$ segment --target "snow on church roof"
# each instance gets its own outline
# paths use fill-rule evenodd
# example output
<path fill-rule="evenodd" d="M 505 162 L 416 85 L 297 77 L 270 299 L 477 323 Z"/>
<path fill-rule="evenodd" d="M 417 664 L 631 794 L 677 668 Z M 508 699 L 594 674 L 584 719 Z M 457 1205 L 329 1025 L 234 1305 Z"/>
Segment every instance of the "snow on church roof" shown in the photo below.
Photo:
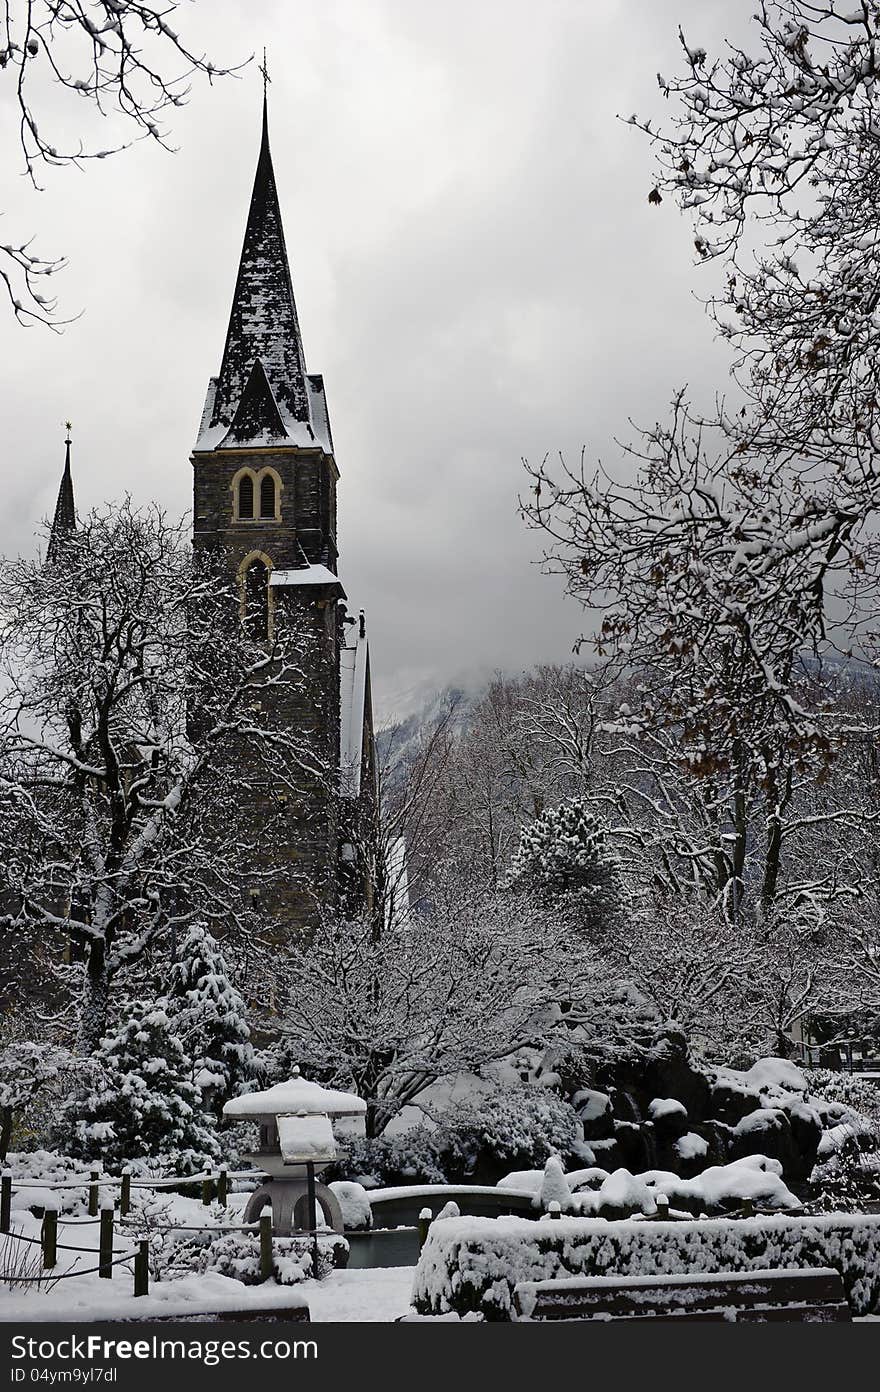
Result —
<path fill-rule="evenodd" d="M 322 564 L 310 564 L 299 569 L 273 570 L 270 576 L 270 583 L 273 587 L 282 586 L 334 585 L 339 587 L 342 597 L 345 597 L 340 578 L 326 566 Z"/>
<path fill-rule="evenodd" d="M 264 101 L 261 143 L 220 372 L 210 380 L 195 450 L 204 451 L 226 448 L 289 445 L 302 448 L 319 448 L 332 455 L 333 447 L 322 377 L 307 373 L 270 150 L 266 106 Z"/>
<path fill-rule="evenodd" d="M 340 651 L 340 779 L 342 796 L 354 799 L 360 796 L 368 667 L 368 643 L 362 616 L 355 628 L 353 642 L 344 644 Z"/>

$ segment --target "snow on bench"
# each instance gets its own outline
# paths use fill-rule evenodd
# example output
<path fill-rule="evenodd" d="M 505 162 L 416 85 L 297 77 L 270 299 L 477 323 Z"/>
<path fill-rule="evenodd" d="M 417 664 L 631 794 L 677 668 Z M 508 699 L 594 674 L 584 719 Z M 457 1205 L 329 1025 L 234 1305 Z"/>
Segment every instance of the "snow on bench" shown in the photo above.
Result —
<path fill-rule="evenodd" d="M 740 1322 L 798 1321 L 819 1322 L 850 1321 L 852 1317 L 839 1272 L 829 1267 L 718 1273 L 697 1273 L 620 1277 L 576 1277 L 517 1283 L 514 1293 L 514 1319 L 544 1321 L 571 1320 L 667 1320 L 676 1318 Z"/>

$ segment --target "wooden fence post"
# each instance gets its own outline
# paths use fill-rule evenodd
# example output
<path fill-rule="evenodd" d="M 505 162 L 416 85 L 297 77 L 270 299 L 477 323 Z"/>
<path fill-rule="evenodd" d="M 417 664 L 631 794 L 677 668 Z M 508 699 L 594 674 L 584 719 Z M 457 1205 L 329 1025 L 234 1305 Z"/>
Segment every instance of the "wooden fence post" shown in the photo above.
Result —
<path fill-rule="evenodd" d="M 428 1233 L 432 1220 L 432 1210 L 428 1207 L 424 1207 L 420 1212 L 418 1216 L 418 1233 L 419 1247 L 420 1253 L 427 1239 Z"/>
<path fill-rule="evenodd" d="M 213 1195 L 214 1183 L 212 1178 L 207 1178 L 202 1181 L 201 1188 L 201 1200 L 203 1205 L 210 1206 Z"/>
<path fill-rule="evenodd" d="M 551 1219 L 561 1219 L 561 1206 L 558 1200 L 551 1200 L 547 1207 L 547 1211 Z"/>
<path fill-rule="evenodd" d="M 741 1216 L 745 1218 L 749 1218 L 754 1216 L 754 1201 L 750 1198 L 747 1197 L 742 1199 L 741 1208 Z"/>
<path fill-rule="evenodd" d="M 95 1218 L 98 1214 L 99 1192 L 98 1181 L 100 1172 L 99 1169 L 93 1167 L 90 1172 L 90 1181 L 88 1189 L 88 1215 Z"/>
<path fill-rule="evenodd" d="M 659 1220 L 668 1220 L 669 1216 L 669 1200 L 667 1196 L 662 1193 L 655 1194 L 656 1212 L 656 1218 Z"/>
<path fill-rule="evenodd" d="M 114 1210 L 112 1205 L 101 1208 L 100 1217 L 99 1244 L 99 1278 L 112 1279 Z"/>
<path fill-rule="evenodd" d="M 41 1233 L 43 1268 L 52 1268 L 57 1264 L 57 1228 L 58 1218 L 57 1209 L 53 1209 L 47 1206 L 44 1210 Z"/>
<path fill-rule="evenodd" d="M 272 1215 L 264 1212 L 260 1214 L 259 1223 L 260 1251 L 260 1274 L 261 1280 L 270 1280 L 273 1274 L 272 1227 Z"/>
<path fill-rule="evenodd" d="M 147 1239 L 140 1239 L 134 1259 L 134 1297 L 149 1295 L 149 1243 Z"/>
<path fill-rule="evenodd" d="M 120 1197 L 120 1215 L 124 1216 L 129 1213 L 131 1204 L 131 1171 L 130 1167 L 126 1167 L 122 1173 Z"/>
<path fill-rule="evenodd" d="M 0 1232 L 8 1233 L 10 1229 L 12 1178 L 11 1172 L 4 1172 L 0 1181 Z"/>
<path fill-rule="evenodd" d="M 217 1198 L 219 1205 L 225 1208 L 227 1206 L 229 1186 L 228 1168 L 224 1166 L 219 1171 L 217 1178 Z"/>

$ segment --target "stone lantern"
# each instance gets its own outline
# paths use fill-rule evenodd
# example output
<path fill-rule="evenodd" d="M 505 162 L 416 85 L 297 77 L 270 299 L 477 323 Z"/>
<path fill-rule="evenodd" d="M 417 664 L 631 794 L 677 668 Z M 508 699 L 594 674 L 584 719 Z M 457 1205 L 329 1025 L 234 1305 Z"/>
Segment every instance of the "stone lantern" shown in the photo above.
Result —
<path fill-rule="evenodd" d="M 316 1231 L 318 1203 L 330 1228 L 343 1232 L 342 1212 L 333 1191 L 315 1179 L 317 1174 L 341 1154 L 333 1129 L 333 1117 L 363 1117 L 367 1104 L 355 1094 L 329 1089 L 301 1077 L 297 1068 L 290 1079 L 267 1090 L 241 1095 L 224 1104 L 224 1115 L 232 1119 L 258 1122 L 260 1133 L 259 1150 L 245 1157 L 268 1177 L 250 1197 L 243 1216 L 246 1223 L 255 1222 L 266 1205 L 271 1203 L 274 1232 L 287 1236 L 296 1231 Z"/>

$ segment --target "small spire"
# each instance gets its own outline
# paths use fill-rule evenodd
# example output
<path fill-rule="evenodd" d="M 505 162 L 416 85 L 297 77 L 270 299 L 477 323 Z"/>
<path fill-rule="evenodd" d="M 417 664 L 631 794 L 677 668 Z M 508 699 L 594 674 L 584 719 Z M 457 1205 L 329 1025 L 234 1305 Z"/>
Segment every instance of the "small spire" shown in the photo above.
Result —
<path fill-rule="evenodd" d="M 68 419 L 65 423 L 65 462 L 47 549 L 47 560 L 51 561 L 57 558 L 61 546 L 66 536 L 73 532 L 76 526 L 75 509 L 70 457 L 72 424 Z"/>

